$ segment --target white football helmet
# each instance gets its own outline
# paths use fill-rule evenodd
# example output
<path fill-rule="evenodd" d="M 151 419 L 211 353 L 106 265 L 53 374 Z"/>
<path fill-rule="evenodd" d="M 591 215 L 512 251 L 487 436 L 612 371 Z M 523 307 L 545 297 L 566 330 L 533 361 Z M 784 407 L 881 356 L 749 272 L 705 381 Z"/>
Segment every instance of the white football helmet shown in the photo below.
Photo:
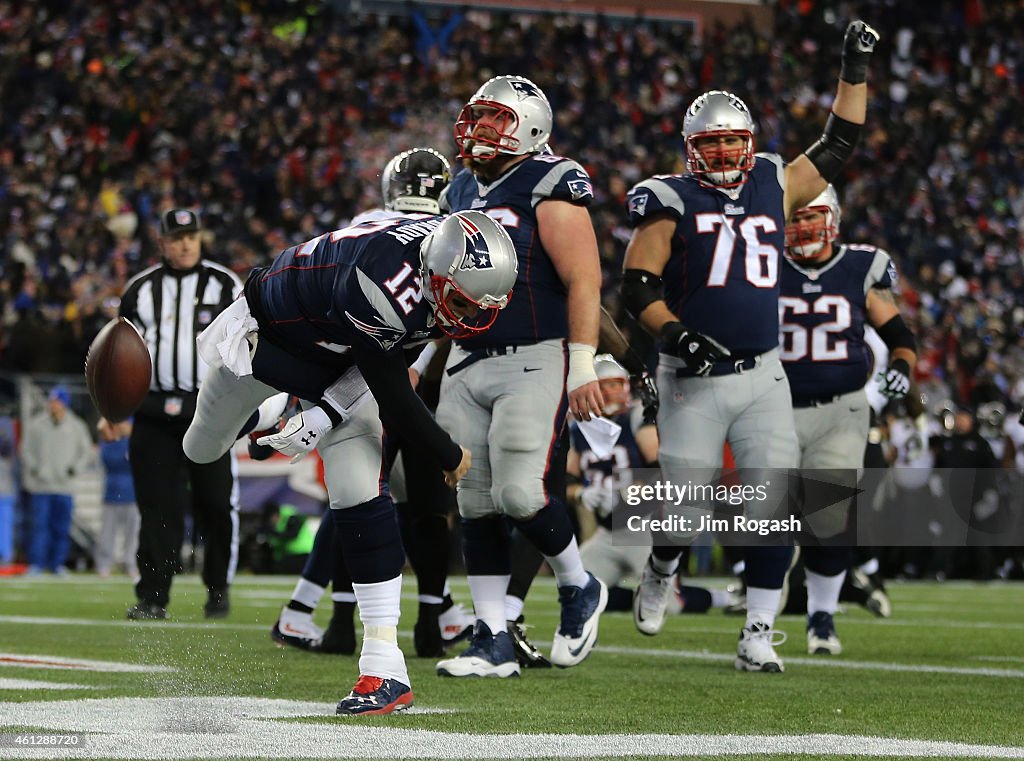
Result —
<path fill-rule="evenodd" d="M 598 354 L 594 360 L 594 367 L 605 403 L 602 409 L 602 414 L 609 417 L 620 413 L 629 406 L 631 399 L 629 375 L 625 368 L 610 354 Z"/>
<path fill-rule="evenodd" d="M 382 175 L 382 194 L 385 209 L 391 211 L 418 212 L 436 215 L 440 212 L 438 198 L 451 179 L 450 163 L 441 153 L 429 147 L 420 147 L 405 151 L 393 157 L 386 166 Z"/>
<path fill-rule="evenodd" d="M 687 170 L 704 186 L 731 188 L 744 184 L 754 161 L 754 124 L 749 110 L 742 100 L 730 92 L 715 90 L 702 94 L 691 103 L 685 114 L 682 133 L 684 138 Z M 735 136 L 742 139 L 742 145 L 732 148 L 716 145 L 706 145 L 698 151 L 697 144 L 702 139 Z"/>
<path fill-rule="evenodd" d="M 837 193 L 830 183 L 822 193 L 805 206 L 795 211 L 785 228 L 786 256 L 795 261 L 805 260 L 814 257 L 837 238 L 841 217 L 841 213 Z M 816 212 L 822 215 L 813 222 L 800 219 L 801 213 L 808 211 Z"/>
<path fill-rule="evenodd" d="M 447 335 L 454 338 L 463 338 L 486 331 L 495 321 L 498 311 L 507 306 L 518 272 L 518 262 L 514 245 L 505 228 L 481 211 L 461 211 L 445 218 L 421 243 L 421 280 L 423 293 L 433 309 L 438 326 Z M 472 314 L 461 314 L 469 304 L 476 308 Z"/>
<path fill-rule="evenodd" d="M 455 124 L 455 140 L 462 158 L 491 159 L 499 155 L 521 155 L 542 151 L 551 135 L 553 119 L 551 107 L 543 91 L 531 81 L 521 76 L 503 75 L 492 78 L 482 85 L 463 108 Z"/>

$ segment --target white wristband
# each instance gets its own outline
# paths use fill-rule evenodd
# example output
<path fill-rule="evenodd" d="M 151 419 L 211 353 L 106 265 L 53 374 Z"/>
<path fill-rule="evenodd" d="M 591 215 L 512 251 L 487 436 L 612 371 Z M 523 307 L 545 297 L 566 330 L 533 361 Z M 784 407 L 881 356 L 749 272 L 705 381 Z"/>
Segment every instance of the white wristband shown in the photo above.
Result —
<path fill-rule="evenodd" d="M 567 391 L 571 392 L 582 385 L 598 380 L 594 367 L 594 361 L 596 353 L 596 348 L 584 343 L 569 343 L 569 367 L 567 379 Z"/>
<path fill-rule="evenodd" d="M 424 346 L 421 352 L 409 369 L 416 371 L 418 375 L 422 376 L 425 372 L 429 364 L 437 352 L 438 344 L 436 341 L 431 341 Z"/>

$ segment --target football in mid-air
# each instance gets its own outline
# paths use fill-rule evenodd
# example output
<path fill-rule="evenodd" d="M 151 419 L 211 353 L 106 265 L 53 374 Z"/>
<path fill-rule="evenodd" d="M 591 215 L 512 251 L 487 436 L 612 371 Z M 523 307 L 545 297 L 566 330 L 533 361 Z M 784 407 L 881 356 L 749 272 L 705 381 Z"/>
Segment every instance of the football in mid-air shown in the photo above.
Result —
<path fill-rule="evenodd" d="M 120 422 L 132 415 L 140 406 L 149 389 L 152 376 L 152 361 L 147 346 L 136 328 L 125 317 L 117 317 L 102 328 L 89 347 L 85 365 L 85 372 L 88 390 L 95 405 L 101 414 L 110 422 Z"/>

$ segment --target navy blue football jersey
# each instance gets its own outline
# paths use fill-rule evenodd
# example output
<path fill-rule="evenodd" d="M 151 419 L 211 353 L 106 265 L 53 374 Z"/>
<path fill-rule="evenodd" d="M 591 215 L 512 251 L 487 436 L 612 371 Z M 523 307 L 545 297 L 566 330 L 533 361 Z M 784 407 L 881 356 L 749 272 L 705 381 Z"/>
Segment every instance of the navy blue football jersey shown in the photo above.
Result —
<path fill-rule="evenodd" d="M 804 267 L 787 259 L 782 269 L 779 305 L 780 335 L 780 353 L 789 381 L 794 402 L 825 398 L 854 391 L 864 386 L 871 372 L 873 357 L 864 335 L 867 294 L 871 288 L 892 289 L 896 282 L 895 269 L 889 256 L 885 251 L 867 245 L 841 245 L 831 260 L 818 269 Z"/>
<path fill-rule="evenodd" d="M 423 297 L 419 275 L 421 242 L 444 217 L 414 218 L 403 217 L 365 222 L 329 233 L 283 251 L 269 267 L 256 271 L 258 307 L 252 311 L 260 324 L 260 335 L 299 357 L 343 371 L 353 364 L 349 349 L 354 346 L 385 353 L 399 351 L 402 347 L 437 335 L 432 309 Z"/>
<path fill-rule="evenodd" d="M 598 458 L 591 448 L 589 443 L 574 419 L 570 423 L 570 436 L 573 449 L 580 455 L 580 469 L 583 479 L 590 484 L 603 482 L 615 489 L 619 490 L 633 483 L 632 470 L 647 467 L 636 440 L 636 432 L 644 425 L 642 411 L 639 405 L 634 405 L 629 409 L 610 419 L 621 427 L 621 432 L 610 455 L 605 458 Z M 598 516 L 598 522 L 607 528 L 611 528 L 611 515 L 603 517 Z"/>
<path fill-rule="evenodd" d="M 651 218 L 667 215 L 676 221 L 670 256 L 663 273 L 665 303 L 685 326 L 715 339 L 737 356 L 751 356 L 776 348 L 778 341 L 778 272 L 784 244 L 783 161 L 776 154 L 757 154 L 746 183 L 734 190 L 703 187 L 691 174 L 654 176 L 633 187 L 627 197 L 630 221 L 634 229 Z"/>
<path fill-rule="evenodd" d="M 459 173 L 446 189 L 441 201 L 442 211 L 478 210 L 487 214 L 505 227 L 515 246 L 518 259 L 518 276 L 508 306 L 500 312 L 492 328 L 483 335 L 457 341 L 468 350 L 501 345 L 529 343 L 568 336 L 567 291 L 540 241 L 537 229 L 536 206 L 551 198 L 587 207 L 594 200 L 590 177 L 578 163 L 570 159 L 549 154 L 535 154 L 519 163 L 487 186 L 466 169 Z"/>

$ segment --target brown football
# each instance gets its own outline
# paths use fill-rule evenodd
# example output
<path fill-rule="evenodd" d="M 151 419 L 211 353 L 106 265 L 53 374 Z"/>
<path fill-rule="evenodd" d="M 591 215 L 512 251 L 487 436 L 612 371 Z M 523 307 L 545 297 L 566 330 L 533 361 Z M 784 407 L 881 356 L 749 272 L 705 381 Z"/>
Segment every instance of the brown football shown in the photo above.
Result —
<path fill-rule="evenodd" d="M 110 422 L 119 422 L 131 416 L 140 406 L 149 389 L 152 376 L 152 362 L 148 348 L 136 328 L 125 317 L 117 317 L 102 328 L 89 347 L 85 365 L 85 372 L 88 390 L 95 405 L 101 414 Z"/>

